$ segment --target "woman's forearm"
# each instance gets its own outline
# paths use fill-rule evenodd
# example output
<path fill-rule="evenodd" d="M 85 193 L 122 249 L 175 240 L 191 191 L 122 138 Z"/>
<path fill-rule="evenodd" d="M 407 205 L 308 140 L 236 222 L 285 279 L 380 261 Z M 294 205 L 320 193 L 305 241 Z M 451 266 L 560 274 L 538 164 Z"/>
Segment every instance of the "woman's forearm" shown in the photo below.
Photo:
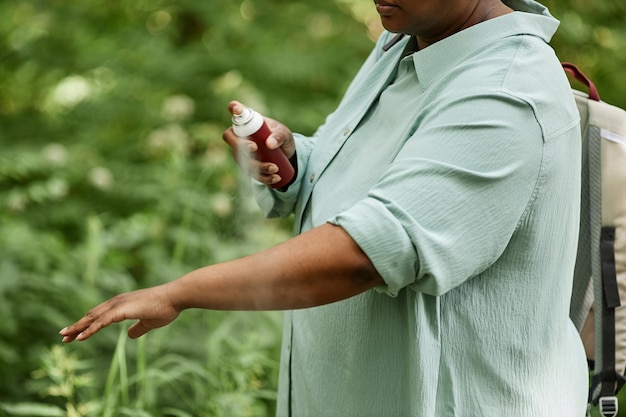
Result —
<path fill-rule="evenodd" d="M 229 310 L 273 310 L 302 308 L 325 304 L 347 298 L 384 283 L 366 256 L 347 233 L 339 226 L 325 224 L 267 250 L 236 260 L 201 268 L 165 285 L 168 296 L 176 309 L 199 308 Z"/>

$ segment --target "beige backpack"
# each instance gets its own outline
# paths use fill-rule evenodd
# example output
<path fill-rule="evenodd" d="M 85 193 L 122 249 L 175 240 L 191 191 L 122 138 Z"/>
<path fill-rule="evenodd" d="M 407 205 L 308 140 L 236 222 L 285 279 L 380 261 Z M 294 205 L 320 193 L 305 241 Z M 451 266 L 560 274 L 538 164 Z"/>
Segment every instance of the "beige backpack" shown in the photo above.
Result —
<path fill-rule="evenodd" d="M 587 87 L 588 93 L 573 89 L 581 120 L 583 148 L 581 218 L 579 242 L 570 315 L 581 334 L 590 363 L 591 378 L 588 416 L 618 416 L 619 405 L 626 417 L 626 389 L 620 390 L 625 381 L 626 363 L 626 111 L 602 101 L 594 84 L 574 64 L 562 63 L 566 72 Z"/>

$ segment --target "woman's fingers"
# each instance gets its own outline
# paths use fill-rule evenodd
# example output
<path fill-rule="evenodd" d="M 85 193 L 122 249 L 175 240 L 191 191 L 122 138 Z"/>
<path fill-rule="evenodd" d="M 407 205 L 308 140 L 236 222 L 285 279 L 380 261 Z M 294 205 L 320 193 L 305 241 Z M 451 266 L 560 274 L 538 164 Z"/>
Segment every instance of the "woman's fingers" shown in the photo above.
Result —
<path fill-rule="evenodd" d="M 266 141 L 266 146 L 270 149 L 275 149 L 280 148 L 289 159 L 295 154 L 296 150 L 293 135 L 290 129 L 280 122 L 266 117 L 265 120 L 272 133 Z"/>
<path fill-rule="evenodd" d="M 223 139 L 231 148 L 232 154 L 240 168 L 249 176 L 264 184 L 270 185 L 279 182 L 281 178 L 278 172 L 278 167 L 272 163 L 259 161 L 254 157 L 254 153 L 258 148 L 257 144 L 247 139 L 238 137 L 232 132 L 232 128 L 227 128 L 223 134 Z M 270 147 L 276 148 L 280 146 L 278 138 L 270 137 L 269 141 Z"/>
<path fill-rule="evenodd" d="M 81 341 L 87 339 L 102 329 L 114 323 L 129 319 L 136 319 L 140 321 L 129 328 L 129 336 L 133 338 L 138 337 L 155 328 L 165 326 L 176 318 L 179 313 L 170 303 L 162 287 L 154 287 L 119 295 L 99 305 L 87 312 L 83 318 L 60 331 L 63 342 L 67 343 L 77 340 Z"/>
<path fill-rule="evenodd" d="M 103 328 L 117 321 L 122 321 L 123 317 L 116 320 L 116 313 L 112 306 L 114 299 L 111 299 L 95 307 L 86 313 L 85 316 L 75 323 L 67 327 L 60 331 L 60 335 L 63 336 L 62 341 L 66 343 L 76 340 L 82 341 L 87 339 Z"/>

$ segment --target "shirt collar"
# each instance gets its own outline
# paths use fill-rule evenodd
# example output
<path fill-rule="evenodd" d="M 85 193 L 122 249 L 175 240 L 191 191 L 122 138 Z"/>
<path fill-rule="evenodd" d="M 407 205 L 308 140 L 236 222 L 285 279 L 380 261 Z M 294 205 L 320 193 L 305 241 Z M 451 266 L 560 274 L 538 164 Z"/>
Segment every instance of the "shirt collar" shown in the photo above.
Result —
<path fill-rule="evenodd" d="M 418 78 L 423 89 L 427 88 L 435 78 L 464 59 L 475 51 L 480 50 L 499 39 L 519 35 L 529 35 L 538 37 L 548 43 L 558 28 L 559 21 L 550 15 L 546 7 L 532 0 L 505 0 L 504 2 L 516 11 L 484 22 L 473 26 L 439 41 L 413 54 L 408 58 L 413 60 Z"/>

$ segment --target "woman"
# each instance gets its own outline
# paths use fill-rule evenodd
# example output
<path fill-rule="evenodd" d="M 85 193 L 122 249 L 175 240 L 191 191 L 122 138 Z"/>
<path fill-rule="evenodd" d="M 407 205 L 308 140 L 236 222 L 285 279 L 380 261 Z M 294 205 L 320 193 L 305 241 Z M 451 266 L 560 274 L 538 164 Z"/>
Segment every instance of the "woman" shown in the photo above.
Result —
<path fill-rule="evenodd" d="M 530 0 L 421 0 L 374 1 L 386 31 L 353 81 L 338 108 L 311 138 L 295 134 L 282 124 L 269 119 L 273 133 L 267 147 L 280 147 L 297 167 L 297 178 L 285 191 L 268 188 L 281 177 L 275 165 L 246 160 L 239 163 L 257 168 L 257 200 L 269 217 L 295 214 L 296 237 L 266 251 L 241 259 L 202 268 L 163 285 L 118 296 L 89 311 L 79 322 L 61 331 L 64 341 L 84 340 L 111 323 L 129 319 L 139 319 L 128 331 L 131 338 L 171 322 L 183 309 L 286 309 L 278 400 L 278 416 L 478 416 L 584 416 L 586 405 L 586 364 L 582 346 L 568 315 L 578 229 L 580 145 L 578 115 L 564 74 L 548 42 L 559 24 L 542 5 Z M 254 150 L 253 143 L 237 139 L 229 128 L 223 138 L 235 151 L 242 146 Z M 228 110 L 237 112 L 242 103 L 232 102 Z"/>

